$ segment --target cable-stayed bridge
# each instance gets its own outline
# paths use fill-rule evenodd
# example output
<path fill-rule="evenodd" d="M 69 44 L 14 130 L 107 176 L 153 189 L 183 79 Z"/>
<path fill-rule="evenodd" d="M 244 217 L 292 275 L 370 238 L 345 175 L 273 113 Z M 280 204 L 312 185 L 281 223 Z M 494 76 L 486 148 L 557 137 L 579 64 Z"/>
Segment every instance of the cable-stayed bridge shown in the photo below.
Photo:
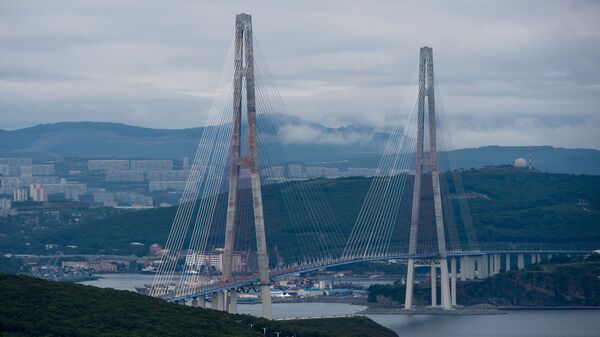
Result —
<path fill-rule="evenodd" d="M 235 34 L 208 118 L 165 248 L 165 253 L 149 294 L 175 302 L 190 302 L 197 306 L 204 306 L 207 295 L 211 298 L 212 308 L 236 313 L 237 309 L 237 292 L 252 288 L 260 291 L 264 317 L 271 318 L 270 287 L 273 280 L 288 275 L 359 262 L 391 259 L 407 261 L 406 310 L 413 307 L 414 270 L 418 267 L 430 268 L 432 303 L 450 311 L 456 303 L 456 279 L 484 278 L 499 273 L 502 265 L 509 270 L 511 256 L 516 256 L 518 269 L 525 267 L 525 256 L 532 256 L 532 263 L 539 262 L 542 254 L 582 254 L 586 251 L 570 251 L 545 247 L 491 247 L 479 242 L 472 222 L 459 170 L 439 171 L 440 163 L 452 168 L 451 159 L 439 150 L 450 146 L 435 79 L 432 48 L 421 47 L 418 65 L 415 70 L 375 175 L 355 219 L 339 221 L 331 205 L 337 210 L 345 210 L 345 201 L 327 198 L 328 182 L 301 179 L 300 166 L 286 160 L 287 153 L 294 150 L 290 144 L 311 136 L 289 124 L 285 106 L 253 33 L 251 17 L 244 13 L 236 17 Z M 438 305 L 437 284 L 441 291 Z"/>

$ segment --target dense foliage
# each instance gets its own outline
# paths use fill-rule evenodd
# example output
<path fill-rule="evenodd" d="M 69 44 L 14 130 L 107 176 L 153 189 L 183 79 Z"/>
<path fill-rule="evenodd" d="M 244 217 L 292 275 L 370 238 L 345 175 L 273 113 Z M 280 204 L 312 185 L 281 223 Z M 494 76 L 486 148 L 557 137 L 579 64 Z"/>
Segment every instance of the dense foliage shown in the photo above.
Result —
<path fill-rule="evenodd" d="M 600 262 L 593 259 L 568 261 L 558 258 L 550 261 L 534 265 L 530 268 L 504 273 L 477 282 L 457 282 L 457 297 L 462 304 L 469 305 L 484 303 L 499 305 L 532 306 L 600 306 Z M 404 303 L 405 288 L 399 281 L 392 285 L 372 285 L 369 289 L 369 301 L 374 302 L 385 302 Z M 429 285 L 415 288 L 415 297 L 417 302 L 423 304 L 430 304 L 430 290 Z"/>
<path fill-rule="evenodd" d="M 13 274 L 21 272 L 23 267 L 22 263 L 19 259 L 12 257 L 0 256 L 0 273 L 11 273 Z"/>
<path fill-rule="evenodd" d="M 461 171 L 462 180 L 466 191 L 486 195 L 489 199 L 468 200 L 476 232 L 482 243 L 518 243 L 535 244 L 540 243 L 574 247 L 588 247 L 600 242 L 600 176 L 551 174 L 508 167 L 492 167 Z M 26 224 L 21 223 L 0 228 L 0 245 L 2 252 L 23 252 L 36 253 L 45 252 L 45 243 L 59 244 L 58 249 L 66 249 L 67 244 L 79 247 L 68 253 L 88 253 L 131 254 L 130 242 L 141 242 L 148 246 L 154 243 L 164 244 L 175 215 L 175 207 L 149 210 L 111 213 L 102 209 L 97 209 L 98 216 L 86 215 L 76 223 L 52 227 L 49 223 L 29 231 Z M 289 193 L 301 185 L 318 185 L 323 192 L 340 227 L 347 237 L 353 226 L 371 182 L 370 178 L 353 177 L 338 179 L 324 179 L 264 186 L 263 193 L 268 244 L 295 242 L 296 230 L 291 227 L 281 193 Z M 290 244 L 277 246 L 279 253 L 293 255 L 295 251 L 284 251 L 296 247 Z M 219 224 L 214 224 L 215 236 L 223 235 L 224 231 L 216 230 Z M 333 229 L 324 224 L 319 229 L 326 232 Z M 224 204 L 226 200 L 222 195 L 220 202 Z"/>
<path fill-rule="evenodd" d="M 365 317 L 296 321 L 270 321 L 245 315 L 233 315 L 207 309 L 193 308 L 167 302 L 131 292 L 85 286 L 68 283 L 49 282 L 25 276 L 12 276 L 0 273 L 0 297 L 2 301 L 0 308 L 0 336 L 20 337 L 31 336 L 91 337 L 132 336 L 158 337 L 239 336 L 263 336 L 263 328 L 267 328 L 266 336 L 276 336 L 275 332 L 281 332 L 281 336 L 315 337 L 320 336 L 340 337 L 344 336 L 385 337 L 397 336 L 394 333 Z"/>

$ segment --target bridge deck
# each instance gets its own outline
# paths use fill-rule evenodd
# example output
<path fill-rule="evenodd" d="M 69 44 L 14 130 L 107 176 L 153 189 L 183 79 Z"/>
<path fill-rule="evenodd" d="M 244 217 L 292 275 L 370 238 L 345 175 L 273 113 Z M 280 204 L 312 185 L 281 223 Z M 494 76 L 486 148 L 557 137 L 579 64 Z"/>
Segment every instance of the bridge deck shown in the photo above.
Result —
<path fill-rule="evenodd" d="M 312 264 L 291 266 L 287 268 L 272 270 L 270 273 L 272 279 L 276 279 L 295 274 L 300 274 L 333 267 L 363 262 L 386 260 L 430 259 L 440 258 L 438 253 L 430 253 L 428 254 L 406 255 L 392 255 L 372 257 L 348 258 L 343 258 L 328 260 Z M 181 302 L 190 300 L 204 295 L 208 295 L 216 292 L 250 286 L 260 284 L 258 276 L 250 276 L 250 277 L 239 279 L 232 283 L 224 282 L 219 282 L 190 290 L 188 294 L 182 295 L 168 294 L 157 296 L 170 302 Z M 575 255 L 590 254 L 591 250 L 560 250 L 556 249 L 540 250 L 514 249 L 516 250 L 501 250 L 458 252 L 448 252 L 447 257 L 477 256 L 495 254 L 571 254 Z"/>

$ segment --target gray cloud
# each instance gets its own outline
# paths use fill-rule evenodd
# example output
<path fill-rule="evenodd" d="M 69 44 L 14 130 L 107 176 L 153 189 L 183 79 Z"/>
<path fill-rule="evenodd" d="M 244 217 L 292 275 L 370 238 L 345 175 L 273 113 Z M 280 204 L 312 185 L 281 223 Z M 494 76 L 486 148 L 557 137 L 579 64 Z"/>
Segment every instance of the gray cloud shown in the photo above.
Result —
<path fill-rule="evenodd" d="M 50 2 L 5 0 L 0 5 L 0 128 L 13 129 L 41 123 L 74 120 L 112 121 L 152 127 L 171 128 L 189 127 L 203 124 L 231 42 L 235 14 L 243 11 L 253 14 L 255 33 L 290 113 L 310 121 L 332 126 L 362 124 L 385 129 L 394 119 L 417 63 L 418 49 L 424 45 L 433 46 L 436 71 L 445 113 L 455 146 L 548 144 L 559 146 L 600 148 L 600 138 L 596 134 L 600 126 L 600 5 L 591 1 L 504 1 L 490 2 L 468 1 L 407 3 L 395 1 L 305 1 L 298 3 L 233 1 L 228 3 L 205 1 L 54 1 Z"/>

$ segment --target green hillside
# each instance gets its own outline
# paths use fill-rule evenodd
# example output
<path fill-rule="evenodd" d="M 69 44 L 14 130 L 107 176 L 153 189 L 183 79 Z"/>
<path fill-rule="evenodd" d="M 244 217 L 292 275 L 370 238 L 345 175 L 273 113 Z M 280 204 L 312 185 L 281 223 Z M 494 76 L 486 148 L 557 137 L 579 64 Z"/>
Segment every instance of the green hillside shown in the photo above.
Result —
<path fill-rule="evenodd" d="M 570 260 L 564 257 L 560 257 L 547 262 L 540 263 L 523 270 L 514 270 L 496 275 L 477 282 L 457 282 L 457 297 L 462 305 L 474 305 L 483 303 L 504 306 L 529 306 L 533 307 L 546 306 L 600 306 L 600 283 L 598 279 L 600 275 L 600 262 L 592 259 L 584 260 Z M 404 302 L 405 287 L 399 281 L 392 285 L 372 285 L 369 289 L 369 301 L 374 302 L 390 302 L 400 303 Z M 421 304 L 426 305 L 431 302 L 431 288 L 427 285 L 416 287 L 415 292 L 416 301 Z"/>
<path fill-rule="evenodd" d="M 99 288 L 68 283 L 51 282 L 24 276 L 15 276 L 0 274 L 0 297 L 2 301 L 0 308 L 0 336 L 9 337 L 43 336 L 48 337 L 139 337 L 182 337 L 221 336 L 235 337 L 264 336 L 262 328 L 267 328 L 267 336 L 276 336 L 275 332 L 280 331 L 282 336 L 314 337 L 319 336 L 328 337 L 392 337 L 397 335 L 365 317 L 315 320 L 281 321 L 270 321 L 246 315 L 233 315 L 207 309 L 187 307 L 131 292 Z"/>
<path fill-rule="evenodd" d="M 546 243 L 573 248 L 594 246 L 600 242 L 600 176 L 556 174 L 551 174 L 508 167 L 494 167 L 461 171 L 465 191 L 481 193 L 490 199 L 469 200 L 474 225 L 482 244 L 506 243 L 531 244 Z M 32 230 L 21 224 L 0 228 L 0 245 L 2 252 L 46 252 L 44 247 L 46 243 L 58 244 L 60 250 L 67 245 L 79 246 L 68 253 L 88 253 L 131 254 L 129 243 L 140 242 L 149 245 L 155 243 L 164 244 L 175 215 L 175 208 L 158 209 L 130 212 L 107 213 L 105 217 L 94 220 L 83 220 L 74 224 L 54 227 L 50 225 Z M 268 243 L 295 241 L 295 232 L 290 226 L 280 193 L 286 193 L 302 184 L 316 184 L 322 189 L 341 228 L 346 234 L 350 232 L 372 179 L 356 177 L 330 180 L 326 179 L 265 186 L 263 192 Z M 278 246 L 280 254 L 294 254 L 293 245 Z M 324 225 L 320 230 L 327 231 L 332 229 Z M 216 230 L 218 235 L 223 235 L 224 231 Z M 227 202 L 222 195 L 220 203 Z"/>

